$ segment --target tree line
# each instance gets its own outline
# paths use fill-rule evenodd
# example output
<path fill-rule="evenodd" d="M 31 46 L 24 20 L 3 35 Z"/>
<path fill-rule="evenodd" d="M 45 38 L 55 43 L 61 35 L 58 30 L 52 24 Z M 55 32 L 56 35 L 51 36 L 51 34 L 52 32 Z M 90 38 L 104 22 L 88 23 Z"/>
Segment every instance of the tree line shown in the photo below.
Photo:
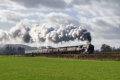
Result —
<path fill-rule="evenodd" d="M 106 44 L 102 44 L 100 50 L 99 52 L 99 50 L 95 50 L 95 53 L 119 53 L 120 51 L 120 47 L 116 48 L 115 47 L 111 47 L 111 46 Z"/>

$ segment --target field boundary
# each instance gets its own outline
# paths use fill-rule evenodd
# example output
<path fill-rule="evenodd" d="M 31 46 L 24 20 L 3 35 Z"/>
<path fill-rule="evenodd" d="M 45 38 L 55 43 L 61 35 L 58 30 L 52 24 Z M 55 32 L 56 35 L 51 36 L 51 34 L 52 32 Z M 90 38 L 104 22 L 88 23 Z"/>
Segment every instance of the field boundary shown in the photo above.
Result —
<path fill-rule="evenodd" d="M 33 56 L 31 57 L 40 56 L 51 57 L 62 58 L 66 58 L 79 59 L 93 60 L 113 60 L 120 61 L 120 53 L 96 53 L 94 54 L 34 54 L 24 55 L 27 56 Z"/>

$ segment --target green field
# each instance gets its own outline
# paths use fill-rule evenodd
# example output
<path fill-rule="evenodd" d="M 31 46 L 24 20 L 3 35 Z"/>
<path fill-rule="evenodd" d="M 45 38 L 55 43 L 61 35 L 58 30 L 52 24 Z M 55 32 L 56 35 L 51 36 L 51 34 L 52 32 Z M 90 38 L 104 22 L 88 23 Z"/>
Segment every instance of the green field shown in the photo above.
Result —
<path fill-rule="evenodd" d="M 120 80 L 120 61 L 99 61 L 89 60 L 91 61 L 85 60 L 77 60 L 69 59 L 55 58 L 37 57 L 26 57 L 8 56 L 0 56 L 0 80 Z"/>

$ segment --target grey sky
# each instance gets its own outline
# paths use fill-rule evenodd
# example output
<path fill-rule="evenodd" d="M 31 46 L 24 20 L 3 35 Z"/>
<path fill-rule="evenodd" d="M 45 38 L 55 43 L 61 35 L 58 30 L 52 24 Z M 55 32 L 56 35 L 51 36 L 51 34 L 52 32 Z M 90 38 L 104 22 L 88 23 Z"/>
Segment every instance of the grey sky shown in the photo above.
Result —
<path fill-rule="evenodd" d="M 106 43 L 110 45 L 118 47 L 118 41 L 120 44 L 120 9 L 119 11 L 120 5 L 120 0 L 0 0 L 0 29 L 5 30 L 9 30 L 17 24 L 21 22 L 25 25 L 29 26 L 29 27 L 34 24 L 38 23 L 42 25 L 42 24 L 46 24 L 48 27 L 52 26 L 57 27 L 60 25 L 74 24 L 75 26 L 84 25 L 86 29 L 91 32 L 93 40 L 92 43 L 98 46 L 99 44 L 99 46 L 104 43 Z"/>

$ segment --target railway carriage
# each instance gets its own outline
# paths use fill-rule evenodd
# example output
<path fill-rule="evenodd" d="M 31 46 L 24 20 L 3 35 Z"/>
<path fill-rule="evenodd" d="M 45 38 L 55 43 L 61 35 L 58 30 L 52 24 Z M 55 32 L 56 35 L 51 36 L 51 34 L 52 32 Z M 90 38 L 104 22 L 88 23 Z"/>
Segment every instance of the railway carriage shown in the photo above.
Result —
<path fill-rule="evenodd" d="M 33 55 L 46 54 L 84 54 L 88 53 L 89 54 L 94 52 L 94 46 L 91 44 L 87 45 L 85 45 L 73 46 L 64 47 L 54 48 L 45 49 L 35 50 L 27 51 L 26 50 L 25 55 Z"/>

